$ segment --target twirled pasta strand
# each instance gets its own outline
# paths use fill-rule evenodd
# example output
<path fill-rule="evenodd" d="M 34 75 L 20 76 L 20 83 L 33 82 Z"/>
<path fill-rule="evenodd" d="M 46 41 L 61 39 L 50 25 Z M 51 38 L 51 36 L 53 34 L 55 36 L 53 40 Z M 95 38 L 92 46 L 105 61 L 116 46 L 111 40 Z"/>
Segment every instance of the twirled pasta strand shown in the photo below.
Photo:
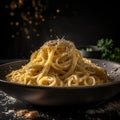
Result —
<path fill-rule="evenodd" d="M 11 82 L 14 82 L 22 84 L 38 86 L 62 86 L 60 87 L 67 86 L 82 86 L 82 85 L 86 86 L 90 85 L 91 86 L 105 83 L 110 81 L 106 71 L 104 68 L 97 66 L 88 59 L 87 58 L 83 58 L 80 52 L 75 46 L 73 42 L 65 40 L 66 39 L 56 39 L 58 40 L 54 40 L 48 41 L 41 46 L 40 49 L 37 50 L 31 55 L 30 60 L 27 64 L 21 67 L 20 69 L 12 71 L 8 74 L 6 75 L 6 79 Z"/>

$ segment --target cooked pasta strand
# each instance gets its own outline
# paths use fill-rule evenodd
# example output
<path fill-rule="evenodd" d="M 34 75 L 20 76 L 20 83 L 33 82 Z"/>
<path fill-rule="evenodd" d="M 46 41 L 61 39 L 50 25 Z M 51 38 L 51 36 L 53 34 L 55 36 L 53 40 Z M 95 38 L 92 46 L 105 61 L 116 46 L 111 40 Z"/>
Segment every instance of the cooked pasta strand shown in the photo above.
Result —
<path fill-rule="evenodd" d="M 21 67 L 20 69 L 12 71 L 10 73 L 6 75 L 6 79 L 11 82 L 13 82 L 27 85 L 42 86 L 59 86 L 61 87 L 66 86 L 70 87 L 71 86 L 92 86 L 105 83 L 110 81 L 110 80 L 105 69 L 96 65 L 93 63 L 88 59 L 83 57 L 78 49 L 76 48 L 74 43 L 70 41 L 63 39 L 56 39 L 58 40 L 53 40 L 45 42 L 39 49 L 32 53 L 30 60 L 27 64 Z"/>

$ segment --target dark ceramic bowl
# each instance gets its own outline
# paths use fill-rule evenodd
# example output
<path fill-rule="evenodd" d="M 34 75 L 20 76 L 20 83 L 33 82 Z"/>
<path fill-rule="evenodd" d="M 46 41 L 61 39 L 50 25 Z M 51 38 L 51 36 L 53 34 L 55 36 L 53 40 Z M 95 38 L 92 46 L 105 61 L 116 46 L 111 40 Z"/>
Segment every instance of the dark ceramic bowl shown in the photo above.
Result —
<path fill-rule="evenodd" d="M 95 45 L 81 45 L 79 48 L 83 56 L 84 57 L 89 58 L 93 58 L 100 59 L 101 57 L 101 50 Z"/>
<path fill-rule="evenodd" d="M 27 60 L 24 60 L 12 62 L 6 64 L 0 65 L 0 89 L 5 92 L 9 95 L 13 97 L 27 102 L 31 104 L 40 105 L 50 106 L 59 105 L 86 105 L 95 104 L 108 100 L 116 95 L 120 92 L 120 64 L 108 61 L 96 59 L 91 59 L 93 62 L 100 66 L 104 67 L 107 71 L 109 75 L 113 80 L 113 82 L 104 84 L 102 85 L 77 87 L 51 87 L 37 86 L 39 87 L 33 86 L 28 86 L 14 83 L 8 82 L 5 79 L 5 75 L 14 69 L 14 70 L 20 68 L 21 66 L 22 65 L 28 62 Z"/>

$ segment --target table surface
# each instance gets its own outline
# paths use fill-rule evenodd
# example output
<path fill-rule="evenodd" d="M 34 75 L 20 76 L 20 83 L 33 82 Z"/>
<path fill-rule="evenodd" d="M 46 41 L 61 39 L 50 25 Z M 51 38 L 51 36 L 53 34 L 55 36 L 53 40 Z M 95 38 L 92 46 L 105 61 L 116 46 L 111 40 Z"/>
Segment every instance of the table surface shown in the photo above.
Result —
<path fill-rule="evenodd" d="M 50 106 L 52 107 L 44 106 L 39 106 L 31 105 L 27 103 L 25 103 L 19 100 L 7 95 L 7 94 L 2 91 L 0 91 L 0 120 L 25 120 L 25 118 L 16 116 L 15 111 L 21 110 L 22 109 L 26 109 L 31 111 L 32 110 L 37 110 L 39 113 L 39 117 L 34 120 L 113 120 L 120 119 L 120 94 L 119 94 L 111 99 L 112 100 L 107 101 L 103 101 L 102 103 L 95 105 L 80 107 L 82 106 L 55 106 L 57 107 Z M 2 64 L 6 62 L 12 61 L 14 60 L 2 60 L 1 59 L 0 64 Z"/>

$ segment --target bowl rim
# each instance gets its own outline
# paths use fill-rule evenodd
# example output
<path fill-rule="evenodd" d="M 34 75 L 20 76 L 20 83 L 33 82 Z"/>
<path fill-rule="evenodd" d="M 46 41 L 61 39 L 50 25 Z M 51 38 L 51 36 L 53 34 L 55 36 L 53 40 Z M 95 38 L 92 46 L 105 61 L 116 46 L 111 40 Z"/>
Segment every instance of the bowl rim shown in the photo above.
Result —
<path fill-rule="evenodd" d="M 73 89 L 71 90 L 76 89 L 90 89 L 101 88 L 105 87 L 112 86 L 120 84 L 120 80 L 114 80 L 110 82 L 104 83 L 99 85 L 89 86 L 69 86 L 71 87 L 66 86 L 62 87 L 58 86 L 38 86 L 28 85 L 16 83 L 7 81 L 0 78 L 0 83 L 9 84 L 7 85 L 16 86 L 28 88 L 40 89 L 38 88 L 47 89 L 64 89 L 69 90 Z M 5 63 L 0 65 L 0 67 L 8 65 L 13 63 L 20 62 L 27 62 L 30 60 L 26 59 L 22 59 L 24 60 L 17 60 L 10 62 Z M 92 60 L 98 60 L 106 62 L 114 63 L 120 65 L 119 63 L 107 60 L 102 59 L 98 59 L 90 58 Z"/>
<path fill-rule="evenodd" d="M 80 45 L 79 48 L 80 51 L 84 51 L 89 53 L 90 52 L 101 52 L 101 50 L 97 45 L 93 45 L 89 44 L 87 45 Z M 93 50 L 92 51 L 88 51 L 82 48 L 92 48 Z"/>

